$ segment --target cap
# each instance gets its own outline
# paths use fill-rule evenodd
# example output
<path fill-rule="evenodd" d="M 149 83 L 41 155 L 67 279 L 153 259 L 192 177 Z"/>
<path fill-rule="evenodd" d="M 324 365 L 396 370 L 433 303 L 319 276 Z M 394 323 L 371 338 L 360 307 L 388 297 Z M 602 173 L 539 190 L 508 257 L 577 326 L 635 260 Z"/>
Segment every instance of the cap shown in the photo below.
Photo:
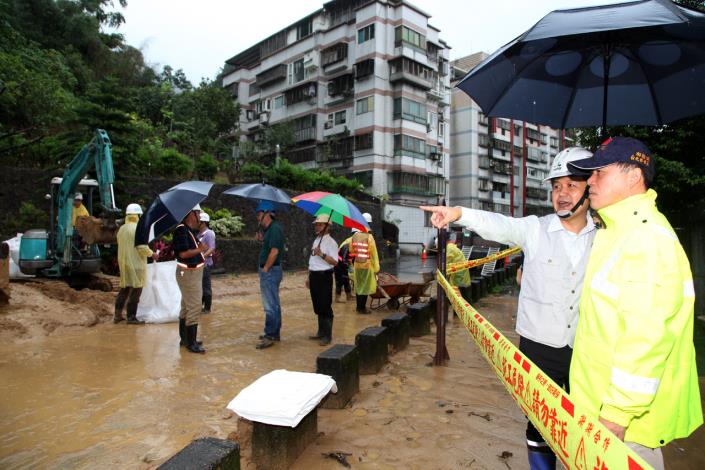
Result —
<path fill-rule="evenodd" d="M 321 214 L 319 215 L 318 215 L 313 223 L 329 223 L 330 221 L 330 215 L 328 214 Z"/>
<path fill-rule="evenodd" d="M 371 214 L 367 213 L 363 213 L 362 215 L 364 219 L 367 223 L 372 223 L 372 218 Z"/>
<path fill-rule="evenodd" d="M 255 210 L 255 212 L 273 212 L 274 210 L 274 206 L 272 202 L 263 200 L 258 204 Z"/>
<path fill-rule="evenodd" d="M 75 192 L 74 200 L 83 200 L 83 196 L 82 193 L 78 192 L 76 194 Z"/>
<path fill-rule="evenodd" d="M 548 175 L 543 181 L 545 183 L 555 178 L 572 175 L 577 176 L 589 176 L 589 172 L 568 166 L 568 162 L 586 159 L 592 157 L 592 152 L 580 147 L 568 147 L 557 154 L 554 160 Z"/>
<path fill-rule="evenodd" d="M 140 205 L 135 203 L 131 203 L 126 207 L 125 212 L 126 215 L 142 215 L 143 213 L 142 209 Z"/>
<path fill-rule="evenodd" d="M 608 139 L 602 143 L 592 157 L 575 161 L 569 163 L 570 168 L 574 167 L 583 170 L 590 170 L 599 169 L 615 163 L 633 163 L 652 174 L 655 172 L 654 160 L 648 147 L 642 142 L 636 139 L 629 137 L 615 137 Z"/>
<path fill-rule="evenodd" d="M 210 222 L 210 216 L 204 211 L 202 211 L 199 216 L 199 220 L 202 222 Z"/>

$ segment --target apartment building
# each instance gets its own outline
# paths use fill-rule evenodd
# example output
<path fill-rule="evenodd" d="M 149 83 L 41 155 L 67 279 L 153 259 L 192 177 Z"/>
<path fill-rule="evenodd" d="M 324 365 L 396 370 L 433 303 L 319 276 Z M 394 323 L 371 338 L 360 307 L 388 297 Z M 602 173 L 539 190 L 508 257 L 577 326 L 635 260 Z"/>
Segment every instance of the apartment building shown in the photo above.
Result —
<path fill-rule="evenodd" d="M 549 185 L 541 183 L 548 174 L 551 161 L 560 150 L 572 144 L 573 139 L 564 131 L 528 122 L 497 118 L 488 118 L 471 98 L 455 86 L 471 69 L 488 56 L 481 52 L 451 62 L 452 99 L 451 112 L 450 199 L 451 204 L 486 210 L 519 217 L 532 214 L 541 215 L 552 212 Z"/>
<path fill-rule="evenodd" d="M 429 23 L 430 15 L 405 0 L 337 0 L 324 3 L 323 7 L 226 61 L 223 84 L 241 104 L 240 129 L 244 140 L 258 141 L 267 127 L 286 120 L 294 126 L 296 145 L 281 156 L 308 168 L 322 168 L 360 181 L 370 193 L 404 207 L 415 207 L 422 203 L 436 200 L 437 195 L 447 195 L 450 101 L 449 47 L 439 37 L 440 31 Z M 407 218 L 397 209 L 396 213 L 402 221 Z"/>

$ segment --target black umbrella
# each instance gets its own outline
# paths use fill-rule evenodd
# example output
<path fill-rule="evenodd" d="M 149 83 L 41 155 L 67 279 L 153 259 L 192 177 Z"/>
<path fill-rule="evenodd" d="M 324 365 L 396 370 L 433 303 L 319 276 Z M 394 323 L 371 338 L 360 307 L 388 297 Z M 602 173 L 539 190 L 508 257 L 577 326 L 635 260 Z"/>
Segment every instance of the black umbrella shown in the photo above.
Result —
<path fill-rule="evenodd" d="M 240 185 L 227 190 L 222 194 L 237 196 L 246 198 L 256 202 L 263 201 L 268 201 L 273 203 L 276 210 L 288 210 L 291 204 L 291 198 L 287 193 L 280 189 L 262 182 L 263 183 L 248 184 Z"/>
<path fill-rule="evenodd" d="M 188 181 L 174 186 L 168 190 L 158 195 L 145 213 L 140 219 L 136 227 L 135 246 L 146 244 L 170 230 L 182 221 L 185 216 L 198 204 L 207 197 L 213 183 L 198 181 Z"/>
<path fill-rule="evenodd" d="M 559 128 L 585 127 L 602 125 L 603 133 L 606 125 L 659 125 L 705 112 L 705 14 L 673 4 L 670 0 L 644 0 L 618 4 L 553 11 L 526 32 L 494 53 L 467 74 L 457 86 L 475 100 L 488 116 L 518 119 Z"/>

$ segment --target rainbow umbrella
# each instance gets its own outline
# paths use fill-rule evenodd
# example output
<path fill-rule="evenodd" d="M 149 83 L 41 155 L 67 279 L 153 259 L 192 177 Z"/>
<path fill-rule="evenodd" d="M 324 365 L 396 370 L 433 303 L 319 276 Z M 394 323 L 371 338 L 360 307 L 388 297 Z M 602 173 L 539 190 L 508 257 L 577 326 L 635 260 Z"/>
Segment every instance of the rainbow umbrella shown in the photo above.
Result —
<path fill-rule="evenodd" d="M 344 227 L 355 228 L 365 232 L 369 232 L 369 226 L 356 206 L 340 195 L 327 192 L 315 191 L 295 196 L 292 200 L 296 206 L 315 216 L 324 214 L 331 216 L 331 221 Z"/>

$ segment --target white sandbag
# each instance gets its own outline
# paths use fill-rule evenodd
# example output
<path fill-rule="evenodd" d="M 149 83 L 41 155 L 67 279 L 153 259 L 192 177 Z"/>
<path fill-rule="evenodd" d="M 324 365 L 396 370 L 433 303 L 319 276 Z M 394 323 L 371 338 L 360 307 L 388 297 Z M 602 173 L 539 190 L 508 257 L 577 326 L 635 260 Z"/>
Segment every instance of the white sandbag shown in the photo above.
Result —
<path fill-rule="evenodd" d="M 336 382 L 329 376 L 321 374 L 298 372 L 283 370 L 274 370 L 258 379 L 239 393 L 226 407 L 243 418 L 253 421 L 274 425 L 296 427 L 303 418 L 316 407 L 319 403 L 330 391 L 337 393 Z"/>
<path fill-rule="evenodd" d="M 10 279 L 22 279 L 36 277 L 33 275 L 28 275 L 21 272 L 19 266 L 19 255 L 20 245 L 22 234 L 18 232 L 17 236 L 5 241 L 9 246 L 10 253 L 9 260 L 9 275 Z"/>
<path fill-rule="evenodd" d="M 178 321 L 179 317 L 181 298 L 181 293 L 176 282 L 176 260 L 167 262 L 151 263 L 147 265 L 146 282 L 142 292 L 138 306 L 137 318 L 148 323 L 165 323 Z"/>

